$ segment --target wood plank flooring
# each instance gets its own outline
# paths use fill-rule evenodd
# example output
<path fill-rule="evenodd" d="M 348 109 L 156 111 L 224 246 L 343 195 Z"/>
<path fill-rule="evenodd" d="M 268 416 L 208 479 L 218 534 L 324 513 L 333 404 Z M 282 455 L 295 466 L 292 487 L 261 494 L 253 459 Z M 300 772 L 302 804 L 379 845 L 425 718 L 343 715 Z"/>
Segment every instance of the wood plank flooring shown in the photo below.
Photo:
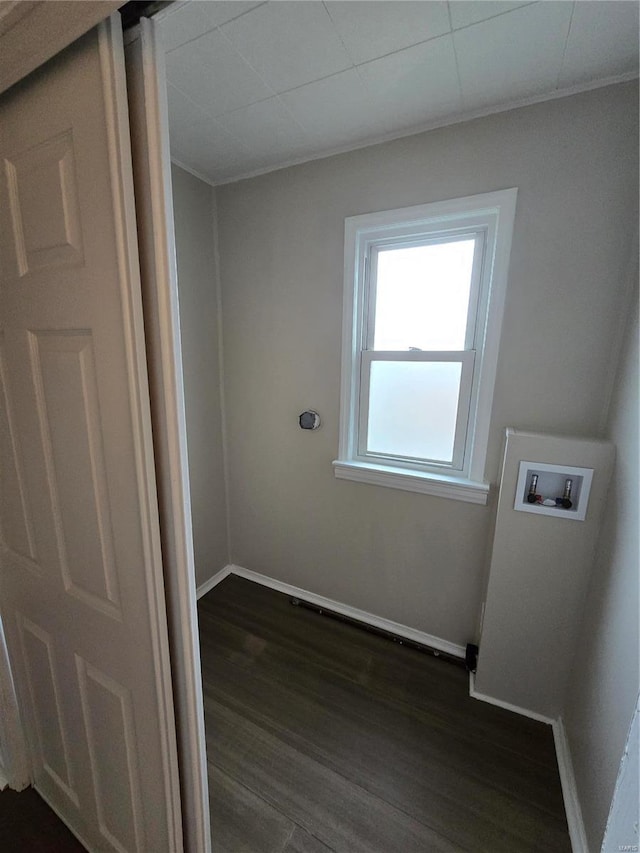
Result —
<path fill-rule="evenodd" d="M 219 853 L 449 853 L 571 853 L 551 728 L 468 697 L 468 677 L 464 668 L 291 604 L 287 596 L 231 575 L 198 603 L 214 852 Z"/>

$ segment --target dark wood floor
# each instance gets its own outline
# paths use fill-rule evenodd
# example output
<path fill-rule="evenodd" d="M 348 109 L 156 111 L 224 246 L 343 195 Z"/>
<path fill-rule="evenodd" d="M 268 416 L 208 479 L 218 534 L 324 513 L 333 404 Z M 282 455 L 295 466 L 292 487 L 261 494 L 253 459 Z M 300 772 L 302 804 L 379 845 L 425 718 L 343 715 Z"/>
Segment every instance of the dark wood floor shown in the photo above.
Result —
<path fill-rule="evenodd" d="M 84 846 L 77 840 L 33 788 L 18 793 L 8 788 L 0 792 L 0 850 L 4 853 L 86 853 Z"/>
<path fill-rule="evenodd" d="M 550 727 L 469 698 L 465 669 L 291 604 L 286 596 L 232 575 L 201 599 L 198 606 L 203 675 L 214 853 L 430 853 L 436 851 L 487 853 L 562 853 L 571 851 Z"/>

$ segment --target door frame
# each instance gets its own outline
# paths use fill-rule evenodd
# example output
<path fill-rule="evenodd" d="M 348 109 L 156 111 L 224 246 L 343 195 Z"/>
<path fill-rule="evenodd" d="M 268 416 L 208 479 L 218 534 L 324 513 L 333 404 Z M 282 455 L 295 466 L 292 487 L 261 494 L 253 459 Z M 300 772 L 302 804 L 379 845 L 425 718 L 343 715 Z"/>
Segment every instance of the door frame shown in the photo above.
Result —
<path fill-rule="evenodd" d="M 143 18 L 125 34 L 125 49 L 143 303 L 161 533 L 179 755 L 185 849 L 206 853 L 211 852 L 211 837 L 206 750 L 193 543 L 179 309 L 164 52 L 155 19 Z"/>

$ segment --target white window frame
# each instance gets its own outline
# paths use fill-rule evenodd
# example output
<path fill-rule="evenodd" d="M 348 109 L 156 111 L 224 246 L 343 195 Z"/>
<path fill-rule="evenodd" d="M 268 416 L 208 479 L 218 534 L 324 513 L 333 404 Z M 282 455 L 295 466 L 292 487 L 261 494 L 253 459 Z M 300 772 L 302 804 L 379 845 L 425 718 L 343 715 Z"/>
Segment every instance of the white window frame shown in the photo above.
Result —
<path fill-rule="evenodd" d="M 517 188 L 423 205 L 350 217 L 345 220 L 345 254 L 340 442 L 338 459 L 333 462 L 335 477 L 484 504 L 488 501 L 489 484 L 484 478 L 489 431 L 516 203 Z M 467 237 L 479 235 L 481 250 L 475 251 L 465 349 L 455 352 L 386 352 L 373 350 L 375 268 L 378 250 L 391 246 L 398 247 Z M 375 360 L 432 361 L 455 361 L 463 364 L 453 461 L 451 465 L 368 453 L 364 450 L 368 413 L 368 387 L 371 364 Z"/>

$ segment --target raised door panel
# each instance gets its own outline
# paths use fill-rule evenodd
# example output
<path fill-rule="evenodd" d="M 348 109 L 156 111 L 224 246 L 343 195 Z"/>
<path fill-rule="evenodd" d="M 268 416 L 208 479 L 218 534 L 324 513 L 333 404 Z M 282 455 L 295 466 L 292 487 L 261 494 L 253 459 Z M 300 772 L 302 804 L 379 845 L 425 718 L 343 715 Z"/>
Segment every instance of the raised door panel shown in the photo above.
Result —
<path fill-rule="evenodd" d="M 30 714 L 35 731 L 41 766 L 51 782 L 60 791 L 77 807 L 79 802 L 75 789 L 69 750 L 67 728 L 62 708 L 58 671 L 53 639 L 49 633 L 19 613 L 18 620 L 24 667 L 27 677 L 30 699 Z"/>
<path fill-rule="evenodd" d="M 11 552 L 12 557 L 30 570 L 38 573 L 37 551 L 30 505 L 28 500 L 14 416 L 7 386 L 4 349 L 4 335 L 0 330 L 0 535 L 3 547 Z"/>
<path fill-rule="evenodd" d="M 59 552 L 65 589 L 89 606 L 119 619 L 118 589 L 101 430 L 92 336 L 88 330 L 29 332 L 31 362 L 49 491 L 54 512 Z"/>
<path fill-rule="evenodd" d="M 72 132 L 69 130 L 12 158 L 5 158 L 5 168 L 9 194 L 10 214 L 18 276 L 22 277 L 35 270 L 53 266 L 83 263 L 81 223 L 75 176 L 76 169 Z"/>
<path fill-rule="evenodd" d="M 82 700 L 82 707 L 89 748 L 94 789 L 96 793 L 99 829 L 104 839 L 119 853 L 142 853 L 145 849 L 141 808 L 138 758 L 130 691 L 76 654 L 76 664 Z"/>

